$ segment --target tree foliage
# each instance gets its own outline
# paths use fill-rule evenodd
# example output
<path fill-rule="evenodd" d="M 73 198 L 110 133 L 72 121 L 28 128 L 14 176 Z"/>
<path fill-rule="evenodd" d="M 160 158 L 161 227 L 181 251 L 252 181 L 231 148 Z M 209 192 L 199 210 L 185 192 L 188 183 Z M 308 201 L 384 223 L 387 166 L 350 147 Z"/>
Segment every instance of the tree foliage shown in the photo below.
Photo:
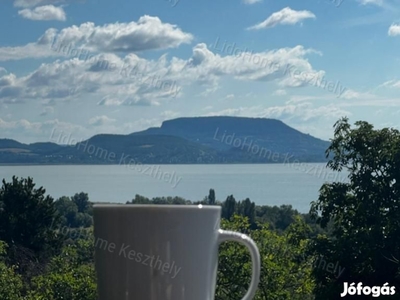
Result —
<path fill-rule="evenodd" d="M 55 206 L 60 217 L 60 225 L 74 228 L 83 227 L 90 227 L 92 224 L 92 216 L 93 214 L 92 209 L 92 205 L 89 200 L 88 194 L 81 192 L 80 194 L 76 193 L 72 198 L 64 196 L 55 201 Z"/>
<path fill-rule="evenodd" d="M 38 300 L 38 299 L 65 300 L 95 300 L 97 295 L 96 286 L 96 278 L 93 264 L 88 264 L 80 259 L 77 247 L 73 245 L 67 245 L 59 256 L 53 258 L 47 267 L 46 271 L 43 275 L 33 278 L 31 285 L 31 291 L 27 294 L 27 299 Z M 86 245 L 90 248 L 93 245 Z"/>
<path fill-rule="evenodd" d="M 230 221 L 226 220 L 222 220 L 222 229 L 231 230 L 242 232 L 248 234 L 256 242 L 259 249 L 262 264 L 259 288 L 256 295 L 255 300 L 262 300 L 266 299 L 277 300 L 303 300 L 312 299 L 313 281 L 311 275 L 311 257 L 306 257 L 305 252 L 308 245 L 306 237 L 308 228 L 300 219 L 291 227 L 282 235 L 270 230 L 266 225 L 253 231 L 247 218 L 242 216 L 234 215 Z M 224 242 L 220 247 L 219 261 L 217 283 L 216 300 L 234 300 L 242 298 L 246 292 L 249 286 L 251 278 L 251 259 L 248 250 L 243 246 L 234 242 Z"/>
<path fill-rule="evenodd" d="M 214 205 L 216 204 L 216 200 L 215 191 L 214 189 L 210 189 L 209 191 L 208 200 L 207 198 L 208 202 L 208 205 Z"/>
<path fill-rule="evenodd" d="M 75 203 L 79 213 L 83 213 L 87 212 L 90 208 L 91 206 L 89 200 L 88 194 L 86 193 L 80 192 L 82 193 L 77 193 L 72 197 L 72 201 Z"/>
<path fill-rule="evenodd" d="M 22 298 L 21 293 L 23 287 L 22 276 L 15 272 L 15 266 L 10 266 L 12 267 L 7 266 L 5 262 L 6 258 L 6 251 L 7 245 L 4 241 L 0 241 L 0 298 L 3 300 L 19 300 Z"/>
<path fill-rule="evenodd" d="M 60 239 L 52 229 L 52 225 L 57 224 L 56 209 L 54 205 L 53 198 L 49 196 L 45 196 L 45 189 L 41 187 L 36 189 L 32 178 L 20 179 L 14 176 L 11 182 L 7 182 L 3 179 L 3 185 L 0 190 L 0 239 L 7 243 L 9 247 L 8 256 L 12 263 L 15 264 L 23 269 L 27 266 L 34 260 L 40 260 L 45 259 L 49 255 L 57 253 L 61 247 L 61 243 Z"/>
<path fill-rule="evenodd" d="M 400 252 L 400 134 L 398 130 L 385 128 L 376 131 L 370 123 L 360 121 L 355 123 L 356 128 L 352 128 L 346 117 L 335 123 L 334 137 L 331 144 L 326 153 L 331 158 L 327 165 L 334 171 L 349 170 L 349 183 L 340 182 L 326 183 L 321 187 L 319 199 L 313 203 L 310 212 L 322 227 L 327 227 L 330 221 L 332 225 L 332 237 L 320 236 L 315 239 L 314 249 L 315 253 L 323 255 L 345 267 L 344 275 L 337 279 L 332 273 L 329 277 L 316 269 L 314 273 L 316 280 L 316 299 L 336 299 L 343 290 L 343 282 L 362 282 L 364 286 L 381 286 L 387 282 L 392 286 L 396 286 L 396 291 L 400 291 L 399 262 Z"/>

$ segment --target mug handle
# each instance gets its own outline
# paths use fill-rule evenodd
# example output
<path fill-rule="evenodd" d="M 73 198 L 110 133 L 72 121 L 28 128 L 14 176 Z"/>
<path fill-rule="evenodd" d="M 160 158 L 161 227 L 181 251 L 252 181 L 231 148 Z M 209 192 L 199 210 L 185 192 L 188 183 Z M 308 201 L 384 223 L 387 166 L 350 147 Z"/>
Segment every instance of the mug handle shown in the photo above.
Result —
<path fill-rule="evenodd" d="M 245 295 L 241 300 L 252 300 L 257 290 L 260 279 L 260 274 L 261 264 L 259 251 L 257 246 L 255 242 L 251 238 L 244 234 L 237 232 L 231 231 L 227 231 L 219 229 L 219 243 L 226 241 L 234 241 L 246 246 L 249 251 L 251 255 L 252 263 L 252 277 L 250 287 Z"/>

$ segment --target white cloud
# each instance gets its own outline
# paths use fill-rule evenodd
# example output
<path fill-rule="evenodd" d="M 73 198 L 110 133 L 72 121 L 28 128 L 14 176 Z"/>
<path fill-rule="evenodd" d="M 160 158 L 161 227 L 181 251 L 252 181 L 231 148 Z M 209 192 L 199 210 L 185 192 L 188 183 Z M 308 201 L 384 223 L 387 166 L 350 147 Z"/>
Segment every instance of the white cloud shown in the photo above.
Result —
<path fill-rule="evenodd" d="M 345 91 L 343 95 L 342 95 L 344 99 L 355 99 L 359 98 L 361 94 L 360 93 L 353 90 L 349 90 Z"/>
<path fill-rule="evenodd" d="M 359 3 L 363 5 L 367 5 L 370 4 L 379 6 L 383 6 L 383 0 L 358 0 Z"/>
<path fill-rule="evenodd" d="M 293 25 L 298 23 L 306 19 L 311 18 L 317 18 L 312 12 L 306 10 L 298 11 L 293 10 L 287 7 L 279 11 L 274 13 L 264 21 L 248 28 L 248 30 L 256 30 L 274 27 L 278 25 Z"/>
<path fill-rule="evenodd" d="M 400 98 L 383 98 L 376 96 L 375 99 L 365 100 L 361 99 L 357 101 L 353 101 L 339 104 L 342 107 L 363 107 L 361 106 L 368 107 L 400 107 Z"/>
<path fill-rule="evenodd" d="M 0 47 L 0 61 L 15 60 L 28 58 L 55 57 L 72 56 L 71 47 L 77 53 L 80 49 L 85 51 L 110 53 L 127 53 L 160 49 L 175 48 L 183 44 L 192 42 L 193 36 L 184 32 L 175 25 L 164 23 L 157 17 L 153 17 L 146 15 L 139 18 L 138 22 L 108 24 L 101 26 L 95 26 L 95 24 L 90 22 L 81 24 L 80 26 L 73 26 L 65 28 L 58 32 L 56 29 L 52 28 L 47 30 L 36 42 L 27 44 L 23 46 L 11 47 Z"/>
<path fill-rule="evenodd" d="M 393 24 L 389 27 L 388 31 L 388 35 L 391 36 L 395 36 L 400 35 L 400 24 Z"/>
<path fill-rule="evenodd" d="M 345 115 L 351 115 L 351 113 L 347 111 L 343 110 L 335 104 L 329 104 L 325 106 L 313 107 L 313 103 L 305 102 L 295 105 L 291 104 L 284 106 L 279 106 L 268 108 L 264 113 L 264 117 L 276 118 L 291 119 L 296 118 L 297 120 L 306 121 L 314 120 L 318 119 L 335 120 Z"/>
<path fill-rule="evenodd" d="M 101 126 L 106 125 L 112 123 L 116 121 L 115 119 L 112 119 L 104 115 L 100 116 L 98 116 L 91 118 L 88 122 L 90 125 L 95 126 Z"/>
<path fill-rule="evenodd" d="M 91 95 L 101 99 L 97 104 L 106 106 L 119 105 L 159 105 L 160 100 L 179 96 L 180 90 L 178 83 L 167 77 L 168 67 L 163 57 L 156 61 L 141 59 L 133 53 L 122 59 L 117 56 L 110 54 L 99 57 L 95 57 L 95 61 L 86 61 L 75 58 L 61 62 L 57 61 L 47 64 L 43 64 L 35 71 L 23 77 L 18 78 L 13 74 L 6 75 L 0 78 L 0 102 L 7 103 L 16 103 L 16 101 L 25 101 L 29 99 L 40 99 L 54 103 L 58 101 L 71 100 L 79 97 Z M 102 60 L 110 62 L 102 70 L 97 67 Z"/>
<path fill-rule="evenodd" d="M 250 5 L 257 3 L 259 3 L 263 1 L 261 0 L 243 0 L 244 3 Z"/>
<path fill-rule="evenodd" d="M 54 29 L 48 29 L 45 34 L 40 37 L 37 42 L 27 44 L 23 46 L 11 47 L 0 47 L 0 61 L 19 60 L 27 58 L 38 58 L 59 56 L 60 57 L 65 55 L 58 53 L 51 48 L 51 44 L 52 40 L 55 36 L 56 30 Z"/>
<path fill-rule="evenodd" d="M 390 80 L 383 83 L 383 84 L 378 87 L 381 87 L 398 88 L 400 88 L 400 80 Z"/>
<path fill-rule="evenodd" d="M 300 87 L 304 87 L 310 85 L 317 87 L 319 87 L 323 81 L 325 75 L 325 71 L 305 70 L 300 70 L 293 66 L 288 66 L 286 74 L 287 76 L 280 82 L 280 86 L 285 87 L 293 87 L 295 88 Z"/>
<path fill-rule="evenodd" d="M 3 137 L 8 138 L 14 139 L 18 141 L 22 141 L 29 135 L 29 142 L 48 141 L 57 143 L 57 140 L 60 132 L 74 133 L 78 136 L 88 136 L 88 132 L 86 128 L 82 126 L 66 122 L 62 122 L 57 119 L 45 121 L 46 122 L 32 122 L 28 120 L 24 119 L 17 120 L 11 121 L 7 121 L 0 118 L 0 128 Z"/>
<path fill-rule="evenodd" d="M 163 112 L 159 115 L 162 117 L 166 119 L 170 119 L 178 117 L 181 114 L 178 112 L 173 111 L 169 110 L 167 110 Z"/>
<path fill-rule="evenodd" d="M 10 73 L 11 74 L 7 74 L 1 77 L 0 78 L 0 88 L 6 86 L 11 86 L 15 84 L 17 79 L 17 78 L 14 74 Z"/>
<path fill-rule="evenodd" d="M 69 2 L 66 0 L 15 0 L 14 2 L 14 6 L 17 7 L 21 7 L 25 8 L 30 7 L 41 6 L 49 4 L 51 5 L 52 4 L 64 3 Z M 68 1 L 71 2 L 73 1 L 71 0 L 70 0 Z"/>
<path fill-rule="evenodd" d="M 278 96 L 283 96 L 287 94 L 287 93 L 286 91 L 282 89 L 279 89 L 275 91 L 274 90 L 273 95 Z"/>
<path fill-rule="evenodd" d="M 286 121 L 293 120 L 297 122 L 324 120 L 336 120 L 345 115 L 351 115 L 351 113 L 342 109 L 338 106 L 334 104 L 330 104 L 325 106 L 314 107 L 312 103 L 306 102 L 295 104 L 288 104 L 280 106 L 267 107 L 259 106 L 232 108 L 222 110 L 205 114 L 208 116 L 236 116 L 264 118 L 274 118 Z"/>
<path fill-rule="evenodd" d="M 285 103 L 290 104 L 307 101 L 321 100 L 321 98 L 323 98 L 325 99 L 329 97 L 334 97 L 331 95 L 317 96 L 299 95 L 293 95 L 295 96 L 291 96 L 289 100 Z"/>
<path fill-rule="evenodd" d="M 377 96 L 371 93 L 367 92 L 359 92 L 350 89 L 345 91 L 342 96 L 345 99 L 355 99 L 366 100 L 377 99 Z"/>
<path fill-rule="evenodd" d="M 235 95 L 233 94 L 229 94 L 225 96 L 226 101 L 227 100 L 234 99 L 235 97 Z"/>
<path fill-rule="evenodd" d="M 18 14 L 27 19 L 39 21 L 48 21 L 53 20 L 62 21 L 66 21 L 66 16 L 65 12 L 62 7 L 56 7 L 52 5 L 45 5 L 47 6 L 43 6 L 37 7 L 33 9 L 28 8 L 18 11 Z"/>
<path fill-rule="evenodd" d="M 361 106 L 368 107 L 400 107 L 400 98 L 390 98 L 382 96 L 377 95 L 370 92 L 359 92 L 352 90 L 348 90 L 342 95 L 342 99 L 350 100 L 352 101 L 347 101 L 339 102 L 337 105 L 341 107 L 363 107 Z M 385 83 L 388 86 L 394 82 L 390 81 Z M 384 84 L 380 86 L 384 86 Z"/>
<path fill-rule="evenodd" d="M 213 93 L 218 89 L 220 80 L 224 77 L 229 77 L 235 80 L 259 82 L 277 81 L 285 83 L 287 77 L 286 66 L 289 62 L 298 70 L 310 73 L 316 73 L 305 56 L 316 51 L 299 46 L 252 54 L 248 53 L 241 57 L 229 55 L 223 57 L 210 51 L 205 44 L 198 44 L 193 49 L 193 56 L 186 60 L 174 57 L 168 61 L 166 55 L 162 55 L 158 60 L 148 60 L 131 53 L 122 58 L 113 54 L 96 55 L 91 59 L 83 59 L 75 58 L 44 64 L 30 74 L 18 78 L 13 74 L 8 74 L 0 77 L 0 103 L 14 103 L 37 99 L 53 104 L 60 101 L 70 101 L 88 97 L 97 98 L 97 105 L 104 106 L 126 106 L 161 105 L 162 101 L 176 97 L 182 97 L 185 88 L 192 85 L 196 85 L 202 88 L 205 93 Z"/>
<path fill-rule="evenodd" d="M 317 73 L 305 57 L 308 54 L 317 52 L 312 49 L 305 49 L 301 46 L 297 46 L 292 48 L 283 48 L 266 52 L 253 53 L 247 52 L 243 52 L 239 55 L 227 55 L 223 57 L 210 51 L 205 44 L 198 44 L 193 49 L 193 57 L 187 62 L 183 62 L 185 75 L 189 78 L 197 78 L 201 80 L 208 81 L 210 84 L 218 80 L 219 77 L 226 76 L 232 76 L 236 79 L 246 81 L 257 81 L 264 82 L 276 80 L 281 80 L 290 77 L 290 72 L 292 69 L 311 74 Z M 286 67 L 290 65 L 290 70 Z M 298 77 L 297 81 L 301 80 Z M 291 85 L 289 83 L 284 85 Z"/>
<path fill-rule="evenodd" d="M 111 97 L 108 95 L 104 97 L 103 98 L 103 99 L 97 103 L 97 105 L 112 106 L 118 106 L 122 104 L 123 102 L 123 100 L 121 100 Z"/>
<path fill-rule="evenodd" d="M 46 116 L 50 114 L 53 114 L 54 112 L 54 108 L 50 106 L 48 106 L 44 108 L 42 114 L 41 112 L 40 116 Z"/>

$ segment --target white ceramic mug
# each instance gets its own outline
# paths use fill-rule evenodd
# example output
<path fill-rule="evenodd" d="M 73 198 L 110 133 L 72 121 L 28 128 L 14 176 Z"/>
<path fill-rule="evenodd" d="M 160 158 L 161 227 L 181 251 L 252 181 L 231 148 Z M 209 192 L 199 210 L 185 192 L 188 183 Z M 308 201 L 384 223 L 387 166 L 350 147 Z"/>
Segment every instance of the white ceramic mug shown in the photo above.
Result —
<path fill-rule="evenodd" d="M 246 235 L 236 232 L 220 230 L 221 206 L 187 205 L 94 205 L 95 261 L 97 276 L 99 300 L 214 300 L 218 261 L 218 248 L 220 243 L 226 241 L 235 241 L 245 245 L 250 252 L 252 260 L 252 277 L 250 287 L 243 300 L 253 299 L 259 282 L 260 272 L 260 256 L 256 244 Z"/>

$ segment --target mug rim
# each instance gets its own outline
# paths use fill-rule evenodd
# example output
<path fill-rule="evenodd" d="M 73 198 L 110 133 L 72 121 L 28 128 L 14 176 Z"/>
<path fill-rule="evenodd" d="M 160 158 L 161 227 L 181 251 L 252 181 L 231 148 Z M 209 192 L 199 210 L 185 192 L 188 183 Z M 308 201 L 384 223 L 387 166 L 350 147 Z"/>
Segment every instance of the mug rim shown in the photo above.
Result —
<path fill-rule="evenodd" d="M 206 205 L 198 204 L 200 205 L 195 205 L 175 204 L 177 205 L 169 204 L 94 204 L 93 209 L 120 209 L 173 209 L 190 210 L 188 209 L 194 210 L 192 209 L 201 210 L 220 210 L 222 206 L 216 205 Z"/>

